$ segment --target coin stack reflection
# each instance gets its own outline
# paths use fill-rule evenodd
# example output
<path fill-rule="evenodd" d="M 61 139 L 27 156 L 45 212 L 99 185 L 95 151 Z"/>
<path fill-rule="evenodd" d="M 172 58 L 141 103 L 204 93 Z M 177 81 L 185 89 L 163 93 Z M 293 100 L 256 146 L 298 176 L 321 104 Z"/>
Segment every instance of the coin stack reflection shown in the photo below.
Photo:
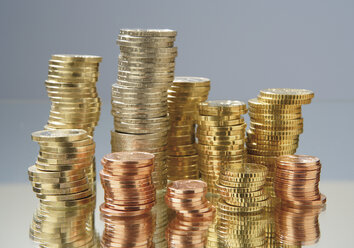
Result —
<path fill-rule="evenodd" d="M 172 85 L 168 91 L 168 107 L 171 127 L 170 127 L 168 139 L 168 156 L 167 160 L 168 174 L 168 180 L 193 179 L 199 179 L 198 160 L 197 151 L 195 145 L 195 126 L 196 118 L 198 115 L 198 104 L 207 100 L 210 87 L 210 79 L 199 77 L 175 77 Z"/>
<path fill-rule="evenodd" d="M 127 151 L 141 151 L 153 153 L 155 156 L 155 170 L 153 173 L 153 179 L 156 189 L 165 189 L 167 181 L 167 164 L 166 166 L 167 135 L 169 124 L 167 100 L 167 91 L 174 79 L 175 59 L 177 55 L 177 47 L 174 47 L 174 42 L 176 38 L 176 31 L 164 29 L 148 30 L 126 29 L 122 29 L 118 37 L 117 43 L 120 47 L 120 52 L 118 66 L 118 78 L 116 83 L 112 87 L 112 114 L 114 118 L 114 129 L 111 133 L 111 138 L 112 152 Z"/>
<path fill-rule="evenodd" d="M 284 245 L 281 247 L 297 246 L 299 247 L 312 245 L 318 242 L 320 237 L 320 227 L 318 219 L 321 212 L 323 208 L 312 208 L 300 206 L 290 206 L 285 203 L 281 203 L 276 205 L 275 210 L 275 231 L 277 242 Z"/>
<path fill-rule="evenodd" d="M 142 152 L 119 152 L 115 153 L 111 153 L 104 156 L 101 161 L 103 168 L 100 172 L 101 183 L 105 193 L 105 203 L 101 204 L 100 208 L 102 215 L 117 216 L 134 216 L 143 214 L 149 212 L 154 205 L 155 204 L 156 194 L 154 186 L 152 182 L 151 174 L 153 170 L 154 162 L 154 155 Z"/>
<path fill-rule="evenodd" d="M 277 156 L 290 154 L 294 154 L 298 146 L 299 136 L 303 131 L 303 120 L 300 107 L 304 104 L 309 104 L 314 96 L 313 92 L 308 90 L 294 89 L 266 89 L 260 91 L 258 98 L 249 100 L 250 129 L 247 132 L 247 143 L 246 141 L 249 162 L 264 164 L 268 167 L 269 171 L 266 189 L 274 201 L 275 194 L 273 182 L 274 180 L 274 173 Z"/>
<path fill-rule="evenodd" d="M 223 247 L 259 247 L 265 244 L 266 238 L 265 233 L 266 221 L 263 209 L 268 205 L 268 197 L 263 188 L 265 183 L 267 172 L 267 168 L 262 165 L 245 163 L 231 166 L 227 165 L 222 166 L 217 187 L 221 198 L 218 203 L 218 221 L 216 229 L 219 237 L 219 244 Z"/>
<path fill-rule="evenodd" d="M 74 129 L 63 129 L 59 130 L 49 130 L 39 131 L 32 133 L 32 139 L 40 144 L 40 151 L 36 163 L 28 169 L 29 178 L 32 184 L 33 189 L 40 201 L 40 206 L 34 215 L 32 224 L 30 230 L 30 237 L 35 241 L 39 243 L 41 247 L 75 247 L 80 246 L 93 247 L 97 247 L 97 239 L 94 229 L 94 220 L 93 213 L 95 206 L 95 195 L 92 189 L 92 182 L 90 182 L 88 174 L 92 173 L 91 168 L 92 160 L 94 153 L 94 144 L 91 136 L 88 136 L 86 131 Z"/>
<path fill-rule="evenodd" d="M 246 125 L 242 116 L 240 115 L 247 113 L 246 104 L 239 101 L 223 100 L 219 101 L 207 101 L 199 104 L 199 115 L 197 121 L 198 126 L 197 131 L 198 144 L 197 145 L 199 157 L 199 168 L 201 175 L 201 179 L 208 183 L 208 192 L 217 193 L 215 183 L 218 179 L 221 165 L 230 165 L 237 164 L 243 161 L 244 155 L 244 138 Z"/>
<path fill-rule="evenodd" d="M 214 218 L 215 210 L 211 203 L 206 199 L 207 187 L 205 182 L 197 180 L 178 180 L 168 184 L 167 193 L 165 197 L 166 204 L 172 209 L 176 211 L 176 217 L 170 222 L 166 231 L 166 238 L 168 243 L 168 247 L 204 247 L 208 238 L 206 238 L 208 229 Z"/>
<path fill-rule="evenodd" d="M 51 107 L 49 119 L 45 129 L 51 130 L 56 129 L 83 129 L 87 131 L 89 135 L 93 136 L 94 129 L 99 120 L 101 103 L 96 90 L 96 84 L 99 74 L 99 64 L 103 58 L 98 56 L 84 55 L 53 55 L 49 61 L 49 67 L 48 78 L 45 83 L 48 95 L 51 101 Z"/>
<path fill-rule="evenodd" d="M 101 241 L 101 247 L 104 248 L 128 247 L 131 248 L 136 247 L 153 248 L 153 235 L 155 227 L 154 215 L 150 212 L 144 214 L 135 216 L 119 216 L 101 215 L 101 219 L 105 222 L 105 226 Z"/>

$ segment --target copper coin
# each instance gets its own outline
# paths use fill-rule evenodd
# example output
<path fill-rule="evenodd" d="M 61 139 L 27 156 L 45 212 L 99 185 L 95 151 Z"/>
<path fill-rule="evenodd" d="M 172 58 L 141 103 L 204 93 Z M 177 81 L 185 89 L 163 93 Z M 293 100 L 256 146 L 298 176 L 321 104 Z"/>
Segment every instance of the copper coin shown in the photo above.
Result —
<path fill-rule="evenodd" d="M 102 203 L 100 206 L 100 211 L 103 215 L 112 216 L 135 216 L 144 214 L 150 211 L 150 209 L 146 209 L 137 211 L 123 211 L 113 210 L 109 208 L 104 204 L 106 203 Z"/>
<path fill-rule="evenodd" d="M 145 166 L 151 164 L 153 164 L 154 160 L 154 155 L 150 153 L 142 152 L 114 152 L 116 153 L 111 153 L 104 156 L 102 160 L 105 164 L 111 164 L 109 165 L 115 164 L 119 166 L 126 167 L 130 168 L 134 166 L 136 167 Z"/>
<path fill-rule="evenodd" d="M 177 194 L 193 194 L 197 193 L 206 192 L 207 186 L 208 185 L 204 182 L 199 180 L 178 180 L 173 182 L 168 185 L 168 192 L 171 192 Z"/>

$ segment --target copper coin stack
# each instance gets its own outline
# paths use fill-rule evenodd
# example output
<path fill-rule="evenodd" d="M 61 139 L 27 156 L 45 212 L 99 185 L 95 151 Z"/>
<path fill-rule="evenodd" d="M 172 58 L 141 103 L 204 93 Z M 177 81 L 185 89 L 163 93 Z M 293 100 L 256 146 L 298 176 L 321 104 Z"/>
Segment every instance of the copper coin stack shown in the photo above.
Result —
<path fill-rule="evenodd" d="M 101 183 L 105 193 L 105 203 L 100 205 L 101 214 L 109 216 L 134 216 L 143 214 L 149 212 L 155 204 L 156 193 L 152 180 L 151 174 L 154 168 L 154 155 L 149 153 L 139 152 L 118 152 L 116 153 L 111 153 L 104 156 L 101 161 L 103 168 L 100 172 Z"/>
<path fill-rule="evenodd" d="M 92 162 L 95 146 L 91 136 L 88 136 L 86 131 L 79 129 L 59 129 L 57 130 L 45 130 L 32 133 L 32 139 L 38 143 L 40 147 L 40 151 L 36 163 L 28 169 L 29 178 L 32 184 L 33 189 L 40 201 L 40 206 L 33 217 L 33 222 L 30 229 L 30 237 L 44 247 L 61 247 L 82 246 L 93 247 L 97 242 L 95 235 L 93 223 L 93 211 L 95 207 L 95 196 L 91 180 L 93 176 L 92 166 Z"/>
<path fill-rule="evenodd" d="M 309 104 L 314 96 L 313 92 L 309 90 L 279 88 L 281 89 L 267 89 L 261 90 L 257 99 L 252 99 L 248 101 L 249 107 L 250 127 L 247 131 L 247 143 L 246 141 L 249 162 L 262 164 L 268 167 L 269 171 L 267 180 L 267 184 L 265 188 L 274 201 L 275 197 L 273 184 L 276 161 L 277 156 L 283 155 L 294 154 L 298 146 L 299 136 L 303 131 L 303 120 L 301 110 L 302 104 Z"/>
<path fill-rule="evenodd" d="M 199 168 L 201 175 L 201 179 L 208 183 L 208 192 L 215 193 L 217 192 L 215 184 L 217 182 L 220 171 L 220 166 L 225 164 L 230 165 L 236 164 L 242 162 L 244 158 L 245 148 L 244 150 L 245 132 L 246 124 L 242 115 L 247 113 L 246 104 L 240 101 L 222 100 L 217 100 L 215 101 L 207 101 L 199 104 L 199 115 L 197 121 L 198 126 L 197 133 L 198 142 L 197 146 L 199 157 Z"/>
<path fill-rule="evenodd" d="M 263 188 L 266 180 L 267 168 L 263 165 L 248 163 L 242 163 L 242 164 L 230 166 L 228 165 L 222 166 L 218 183 L 216 184 L 221 198 L 218 204 L 218 210 L 225 212 L 254 212 L 261 211 L 269 202 L 268 197 Z"/>
<path fill-rule="evenodd" d="M 174 42 L 176 38 L 177 32 L 172 30 L 164 29 L 141 30 L 137 29 L 121 29 L 116 43 L 120 46 L 120 52 L 118 64 L 118 76 L 117 81 L 112 87 L 112 114 L 114 118 L 114 129 L 111 133 L 111 138 L 112 152 L 131 151 L 143 151 L 155 154 L 155 170 L 152 175 L 156 189 L 165 189 L 167 182 L 167 167 L 166 163 L 167 155 L 167 134 L 170 125 L 168 115 L 167 92 L 174 79 L 175 59 L 177 55 L 177 47 L 174 47 Z"/>
<path fill-rule="evenodd" d="M 99 74 L 99 64 L 102 60 L 100 56 L 84 55 L 60 54 L 56 54 L 51 57 L 49 64 L 48 78 L 45 82 L 48 95 L 52 103 L 48 122 L 45 128 L 49 130 L 58 129 L 83 129 L 87 131 L 89 135 L 93 136 L 94 130 L 99 121 L 101 102 L 96 89 L 96 84 Z"/>
<path fill-rule="evenodd" d="M 207 100 L 210 87 L 210 79 L 199 77 L 175 77 L 172 85 L 168 91 L 168 106 L 170 121 L 170 127 L 168 139 L 168 155 L 167 159 L 168 175 L 168 180 L 195 179 L 199 179 L 198 160 L 198 156 L 195 144 L 195 124 L 198 113 L 198 104 Z"/>
<path fill-rule="evenodd" d="M 167 193 L 165 197 L 166 204 L 172 209 L 176 211 L 176 218 L 171 221 L 166 231 L 166 238 L 168 243 L 168 247 L 204 247 L 206 240 L 206 234 L 208 229 L 214 218 L 215 213 L 215 209 L 206 198 L 207 186 L 205 182 L 198 180 L 178 180 L 168 184 Z"/>
<path fill-rule="evenodd" d="M 152 210 L 155 216 L 156 221 L 156 225 L 153 237 L 153 240 L 155 248 L 163 248 L 167 247 L 167 242 L 165 238 L 165 231 L 167 227 L 169 221 L 168 214 L 168 208 L 165 202 L 164 198 L 166 191 L 167 190 L 160 190 L 156 192 L 156 201 L 155 205 Z"/>
<path fill-rule="evenodd" d="M 282 247 L 296 246 L 299 247 L 312 245 L 318 242 L 320 237 L 320 233 L 319 216 L 322 210 L 321 208 L 309 208 L 298 206 L 290 206 L 285 203 L 281 203 L 276 205 L 275 210 L 275 233 L 277 242 L 283 245 Z"/>
<path fill-rule="evenodd" d="M 100 215 L 105 224 L 105 228 L 101 240 L 101 247 L 105 248 L 122 247 L 137 247 L 152 248 L 154 247 L 153 240 L 153 236 L 155 225 L 154 215 L 151 212 L 140 215 L 134 216 L 116 216 Z"/>
<path fill-rule="evenodd" d="M 319 158 L 313 156 L 303 155 L 284 155 L 278 157 L 274 184 L 276 196 L 289 205 L 315 207 L 322 208 L 326 201 L 326 197 L 322 194 L 320 192 L 318 187 L 320 179 L 321 165 Z"/>

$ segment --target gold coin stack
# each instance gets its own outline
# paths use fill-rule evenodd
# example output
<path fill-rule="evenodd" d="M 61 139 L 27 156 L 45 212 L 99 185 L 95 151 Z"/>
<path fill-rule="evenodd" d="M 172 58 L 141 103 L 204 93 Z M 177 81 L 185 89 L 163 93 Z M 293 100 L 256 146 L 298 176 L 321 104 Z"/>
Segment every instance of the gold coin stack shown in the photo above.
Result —
<path fill-rule="evenodd" d="M 199 157 L 199 170 L 201 174 L 201 179 L 208 183 L 208 192 L 217 193 L 215 183 L 218 179 L 221 165 L 230 165 L 237 164 L 243 161 L 245 151 L 244 146 L 246 124 L 242 115 L 247 113 L 246 104 L 240 101 L 222 100 L 217 100 L 215 101 L 207 101 L 199 104 L 199 115 L 197 119 L 198 128 L 197 129 L 197 134 L 198 142 L 197 146 Z"/>
<path fill-rule="evenodd" d="M 264 245 L 266 241 L 265 231 L 266 225 L 266 221 L 263 209 L 268 203 L 268 196 L 263 189 L 265 183 L 267 172 L 267 168 L 262 165 L 247 163 L 243 163 L 238 165 L 225 165 L 221 167 L 219 178 L 217 185 L 218 190 L 221 198 L 218 203 L 218 221 L 216 229 L 221 247 L 260 247 Z"/>
<path fill-rule="evenodd" d="M 314 96 L 313 92 L 309 90 L 297 89 L 266 89 L 260 91 L 258 98 L 249 100 L 250 129 L 247 132 L 247 141 L 246 141 L 248 156 L 248 161 L 254 163 L 262 164 L 268 167 L 269 171 L 266 188 L 265 188 L 271 197 L 275 200 L 275 196 L 273 183 L 276 164 L 276 158 L 281 155 L 294 154 L 298 146 L 299 136 L 303 131 L 303 120 L 300 107 L 304 104 L 309 104 Z"/>
<path fill-rule="evenodd" d="M 93 221 L 94 221 L 93 213 L 95 206 L 95 197 L 92 179 L 94 176 L 94 172 L 92 168 L 92 161 L 94 154 L 95 145 L 90 135 L 89 137 L 86 131 L 79 129 L 62 129 L 58 130 L 45 130 L 32 133 L 32 139 L 40 144 L 40 151 L 36 163 L 28 169 L 29 178 L 31 182 L 33 189 L 40 201 L 40 206 L 34 215 L 33 222 L 30 229 L 30 237 L 44 247 L 72 247 L 81 246 L 92 247 L 97 246 L 97 240 L 95 237 Z"/>
<path fill-rule="evenodd" d="M 48 122 L 44 129 L 50 130 L 59 129 L 83 129 L 87 131 L 89 135 L 93 136 L 94 129 L 99 120 L 101 103 L 96 90 L 96 84 L 99 74 L 99 64 L 103 58 L 98 56 L 84 55 L 53 55 L 49 61 L 49 67 L 48 78 L 45 82 L 48 95 L 52 103 Z"/>
<path fill-rule="evenodd" d="M 117 43 L 120 47 L 120 52 L 118 66 L 118 78 L 116 83 L 112 87 L 112 114 L 114 118 L 114 131 L 111 132 L 111 138 L 112 152 L 127 151 L 143 151 L 155 154 L 155 170 L 153 173 L 153 179 L 156 189 L 165 189 L 167 182 L 167 167 L 166 163 L 167 139 L 167 133 L 170 125 L 168 116 L 167 91 L 173 81 L 174 77 L 175 59 L 177 55 L 177 47 L 174 47 L 174 42 L 176 38 L 176 31 L 160 29 L 152 30 L 122 29 L 118 37 Z"/>
<path fill-rule="evenodd" d="M 168 214 L 168 208 L 164 200 L 164 195 L 165 197 L 166 190 L 160 190 L 156 192 L 156 203 L 152 210 L 156 217 L 156 226 L 153 238 L 153 243 L 154 241 L 155 248 L 163 248 L 167 247 L 167 242 L 165 238 L 165 231 L 169 221 Z"/>
<path fill-rule="evenodd" d="M 211 248 L 218 247 L 218 239 L 219 239 L 216 231 L 217 219 L 218 213 L 217 204 L 220 198 L 220 195 L 218 194 L 214 194 L 208 193 L 207 196 L 207 198 L 215 208 L 216 210 L 216 216 L 213 220 L 213 221 L 209 226 L 207 234 L 206 246 L 204 247 L 208 248 Z"/>
<path fill-rule="evenodd" d="M 193 179 L 199 179 L 198 160 L 198 156 L 195 144 L 195 126 L 196 118 L 198 115 L 198 104 L 207 100 L 210 87 L 210 79 L 199 77 L 175 77 L 172 85 L 168 91 L 168 107 L 171 127 L 170 125 L 168 140 L 168 155 L 167 159 L 168 175 L 168 180 Z"/>

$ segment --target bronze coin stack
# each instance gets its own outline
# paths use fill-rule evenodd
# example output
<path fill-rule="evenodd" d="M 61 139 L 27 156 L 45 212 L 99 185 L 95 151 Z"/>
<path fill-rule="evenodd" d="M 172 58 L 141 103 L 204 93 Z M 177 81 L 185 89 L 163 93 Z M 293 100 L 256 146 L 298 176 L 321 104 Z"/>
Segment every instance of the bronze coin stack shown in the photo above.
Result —
<path fill-rule="evenodd" d="M 168 155 L 167 159 L 168 175 L 168 180 L 195 179 L 199 179 L 198 160 L 198 156 L 195 144 L 195 124 L 198 113 L 198 104 L 207 100 L 210 87 L 210 79 L 199 77 L 175 77 L 172 85 L 168 91 L 168 106 L 170 121 L 170 127 L 168 139 Z"/>
<path fill-rule="evenodd" d="M 143 214 L 149 212 L 155 204 L 156 195 L 155 188 L 153 184 L 151 174 L 154 168 L 154 155 L 149 153 L 139 152 L 118 152 L 116 153 L 111 153 L 104 156 L 101 161 L 103 168 L 100 172 L 101 183 L 105 192 L 105 203 L 101 204 L 100 208 L 101 214 L 109 216 L 134 216 Z"/>
<path fill-rule="evenodd" d="M 102 60 L 100 56 L 84 55 L 60 54 L 56 54 L 51 57 L 49 64 L 48 78 L 45 82 L 46 89 L 51 102 L 51 108 L 48 122 L 44 129 L 50 130 L 57 129 L 83 129 L 87 131 L 89 135 L 93 136 L 94 130 L 99 121 L 101 102 L 96 89 L 96 84 L 99 74 L 99 64 Z"/>
<path fill-rule="evenodd" d="M 320 233 L 319 216 L 322 210 L 321 208 L 311 208 L 299 206 L 290 206 L 285 203 L 281 203 L 276 205 L 275 210 L 275 234 L 277 242 L 282 245 L 284 245 L 280 247 L 299 247 L 312 245 L 318 242 L 320 237 Z"/>
<path fill-rule="evenodd" d="M 28 169 L 29 178 L 32 184 L 33 189 L 40 201 L 40 205 L 33 217 L 33 221 L 30 230 L 30 237 L 39 244 L 44 247 L 63 247 L 80 246 L 93 247 L 97 244 L 97 240 L 94 230 L 93 219 L 94 221 L 93 213 L 95 206 L 95 194 L 93 190 L 92 181 L 93 174 L 92 167 L 92 162 L 95 146 L 91 136 L 88 136 L 86 131 L 79 129 L 59 129 L 57 130 L 45 130 L 32 133 L 32 139 L 38 143 L 40 147 L 40 151 L 36 163 Z"/>
<path fill-rule="evenodd" d="M 257 99 L 252 99 L 248 101 L 249 107 L 250 127 L 247 131 L 247 143 L 246 141 L 249 162 L 262 164 L 268 167 L 269 171 L 267 180 L 267 184 L 265 188 L 274 201 L 275 197 L 273 181 L 277 156 L 290 154 L 294 154 L 298 146 L 299 136 L 303 131 L 303 120 L 301 110 L 301 105 L 310 103 L 315 94 L 309 90 L 280 88 L 282 89 L 267 89 L 261 90 Z"/>
<path fill-rule="evenodd" d="M 168 247 L 204 247 L 206 240 L 206 236 L 209 226 L 212 222 L 215 214 L 215 209 L 206 198 L 207 186 L 205 182 L 197 180 L 178 180 L 168 184 L 167 193 L 165 197 L 166 204 L 172 209 L 176 211 L 176 218 L 171 221 L 166 231 L 166 238 L 168 243 Z"/>
<path fill-rule="evenodd" d="M 198 142 L 197 146 L 199 157 L 199 168 L 202 180 L 208 183 L 208 192 L 215 193 L 217 192 L 215 184 L 217 182 L 220 171 L 220 166 L 237 164 L 243 161 L 245 152 L 244 145 L 246 124 L 242 115 L 247 113 L 246 104 L 240 101 L 222 100 L 218 100 L 214 101 L 207 101 L 199 104 L 199 115 L 197 121 L 198 126 L 197 133 Z"/>
<path fill-rule="evenodd" d="M 167 247 L 167 242 L 165 238 L 165 231 L 167 227 L 169 220 L 168 212 L 168 208 L 165 202 L 164 198 L 166 191 L 167 190 L 160 190 L 156 192 L 156 201 L 155 205 L 152 210 L 155 216 L 156 221 L 156 225 L 153 237 L 153 240 L 155 248 L 163 248 Z"/>
<path fill-rule="evenodd" d="M 112 152 L 131 151 L 143 151 L 155 154 L 155 170 L 152 175 L 155 186 L 157 190 L 165 188 L 167 183 L 167 167 L 166 163 L 167 155 L 167 134 L 170 124 L 168 115 L 167 92 L 174 79 L 175 59 L 177 55 L 177 47 L 174 47 L 174 42 L 176 38 L 177 32 L 172 30 L 159 29 L 153 30 L 121 29 L 116 43 L 120 46 L 120 52 L 118 64 L 118 76 L 117 81 L 112 87 L 112 114 L 114 118 L 114 129 L 111 133 L 111 138 Z"/>
<path fill-rule="evenodd" d="M 153 236 L 155 225 L 154 215 L 151 212 L 140 215 L 134 216 L 116 216 L 100 215 L 105 224 L 105 228 L 101 240 L 101 246 L 99 246 L 103 248 L 126 247 L 137 247 L 152 248 L 154 247 L 153 240 Z"/>
<path fill-rule="evenodd" d="M 313 156 L 303 155 L 284 155 L 278 157 L 274 184 L 276 196 L 280 198 L 285 203 L 292 206 L 315 207 L 322 208 L 326 201 L 326 197 L 322 194 L 320 192 L 318 187 L 320 179 L 321 165 L 319 158 Z"/>

